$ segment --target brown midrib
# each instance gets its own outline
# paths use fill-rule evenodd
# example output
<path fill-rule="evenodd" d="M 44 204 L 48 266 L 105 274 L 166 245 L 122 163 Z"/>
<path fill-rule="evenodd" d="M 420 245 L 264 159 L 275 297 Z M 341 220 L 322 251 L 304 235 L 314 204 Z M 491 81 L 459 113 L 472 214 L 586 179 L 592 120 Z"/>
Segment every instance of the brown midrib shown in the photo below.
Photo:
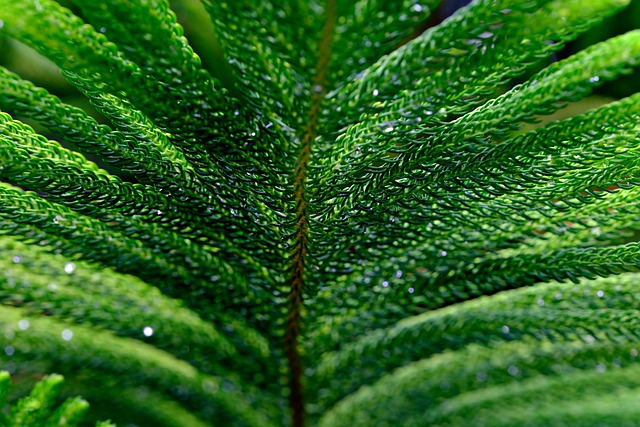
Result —
<path fill-rule="evenodd" d="M 317 138 L 319 116 L 323 99 L 326 92 L 325 87 L 326 82 L 333 35 L 336 19 L 336 0 L 327 0 L 326 16 L 319 45 L 318 59 L 315 76 L 312 81 L 312 93 L 306 123 L 300 139 L 300 147 L 294 171 L 294 191 L 296 207 L 295 241 L 293 246 L 291 267 L 289 280 L 290 288 L 288 299 L 288 313 L 285 340 L 285 351 L 288 363 L 290 395 L 289 402 L 291 411 L 292 427 L 303 427 L 305 423 L 304 402 L 302 382 L 303 373 L 300 352 L 298 346 L 298 339 L 301 327 L 301 315 L 305 266 L 308 253 L 309 232 L 307 192 L 305 186 L 307 179 L 307 166 L 311 156 L 313 141 Z"/>

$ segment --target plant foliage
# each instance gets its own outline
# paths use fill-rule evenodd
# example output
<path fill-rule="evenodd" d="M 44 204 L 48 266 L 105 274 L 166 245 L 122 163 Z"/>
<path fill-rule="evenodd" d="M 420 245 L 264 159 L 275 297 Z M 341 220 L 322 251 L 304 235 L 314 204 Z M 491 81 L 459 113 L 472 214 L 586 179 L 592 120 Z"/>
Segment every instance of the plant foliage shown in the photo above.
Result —
<path fill-rule="evenodd" d="M 436 0 L 201 1 L 212 22 L 229 76 L 223 84 L 200 64 L 166 0 L 71 1 L 69 10 L 53 0 L 0 0 L 0 31 L 53 61 L 70 84 L 91 102 L 97 118 L 0 67 L 0 336 L 4 336 L 1 363 L 19 385 L 38 375 L 54 371 L 66 376 L 66 393 L 80 394 L 93 403 L 89 418 L 156 426 L 328 426 L 517 425 L 634 425 L 640 411 L 635 402 L 640 383 L 637 342 L 640 247 L 632 238 L 637 226 L 640 96 L 635 94 L 567 119 L 540 124 L 539 119 L 589 95 L 599 85 L 630 73 L 640 62 L 640 31 L 631 31 L 548 65 L 548 58 L 584 31 L 625 6 L 627 0 L 476 0 L 435 26 Z M 15 407 L 23 416 L 27 406 L 60 384 L 59 377 L 51 376 Z M 74 399 L 60 407 L 58 414 L 86 404 Z"/>
<path fill-rule="evenodd" d="M 35 385 L 29 395 L 22 398 L 5 414 L 0 414 L 0 425 L 4 427 L 49 427 L 56 426 L 75 427 L 81 422 L 83 417 L 90 405 L 84 400 L 79 398 L 68 398 L 61 404 L 56 406 L 57 400 L 61 393 L 64 379 L 59 375 L 54 374 L 45 377 Z M 11 387 L 9 374 L 5 371 L 0 371 L 0 404 L 5 405 Z M 95 427 L 114 427 L 114 425 L 107 422 L 98 422 Z"/>

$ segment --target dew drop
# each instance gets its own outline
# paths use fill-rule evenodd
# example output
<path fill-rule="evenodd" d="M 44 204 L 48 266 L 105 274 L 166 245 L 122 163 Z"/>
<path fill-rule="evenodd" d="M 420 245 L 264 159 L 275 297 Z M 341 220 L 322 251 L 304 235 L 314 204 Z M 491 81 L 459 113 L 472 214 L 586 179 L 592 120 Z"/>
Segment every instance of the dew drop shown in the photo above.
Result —
<path fill-rule="evenodd" d="M 20 263 L 21 259 L 21 257 L 17 255 L 13 257 L 12 260 L 15 263 Z"/>
<path fill-rule="evenodd" d="M 18 322 L 18 327 L 22 330 L 26 330 L 30 327 L 30 323 L 29 320 L 25 319 L 23 319 Z"/>
<path fill-rule="evenodd" d="M 594 83 L 599 81 L 600 80 L 599 76 L 594 76 L 589 79 L 589 82 Z"/>
<path fill-rule="evenodd" d="M 414 287 L 413 289 L 412 287 L 408 289 L 408 292 L 412 294 L 415 292 Z"/>
<path fill-rule="evenodd" d="M 63 340 L 68 341 L 72 339 L 73 337 L 73 332 L 69 329 L 64 329 L 61 334 Z"/>
<path fill-rule="evenodd" d="M 154 331 L 150 326 L 146 326 L 145 328 L 144 326 L 143 332 L 144 336 L 149 337 L 153 335 Z"/>
<path fill-rule="evenodd" d="M 510 328 L 506 325 L 504 325 L 503 327 L 502 325 L 502 330 L 504 333 L 508 333 L 510 332 Z"/>
<path fill-rule="evenodd" d="M 519 369 L 514 365 L 510 365 L 507 370 L 509 374 L 513 376 L 517 376 L 519 373 Z"/>
<path fill-rule="evenodd" d="M 77 266 L 73 263 L 67 263 L 64 268 L 64 269 L 67 274 L 71 274 L 75 271 L 76 267 Z"/>
<path fill-rule="evenodd" d="M 205 392 L 212 393 L 214 394 L 218 392 L 219 388 L 218 384 L 212 381 L 208 380 L 208 381 L 203 382 L 202 387 Z"/>
<path fill-rule="evenodd" d="M 597 295 L 599 298 L 603 298 L 604 294 L 605 293 L 601 290 L 599 290 L 597 291 Z"/>
<path fill-rule="evenodd" d="M 416 4 L 412 6 L 411 10 L 415 12 L 421 12 L 423 8 L 422 7 L 420 4 Z"/>
<path fill-rule="evenodd" d="M 376 89 L 374 89 L 373 92 L 373 96 L 377 96 L 379 93 L 380 92 Z"/>
<path fill-rule="evenodd" d="M 4 350 L 6 355 L 8 356 L 12 356 L 15 352 L 15 351 L 14 347 L 10 346 L 6 346 Z"/>

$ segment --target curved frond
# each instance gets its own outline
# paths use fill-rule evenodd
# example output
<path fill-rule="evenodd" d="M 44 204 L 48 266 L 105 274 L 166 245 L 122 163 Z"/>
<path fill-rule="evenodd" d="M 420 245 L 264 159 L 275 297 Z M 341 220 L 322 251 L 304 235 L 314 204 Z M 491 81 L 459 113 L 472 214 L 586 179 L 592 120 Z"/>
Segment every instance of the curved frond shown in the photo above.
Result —
<path fill-rule="evenodd" d="M 107 332 L 99 332 L 76 325 L 72 326 L 49 318 L 28 317 L 21 309 L 0 307 L 2 313 L 0 327 L 4 336 L 9 336 L 13 352 L 11 359 L 17 369 L 28 369 L 28 365 L 37 363 L 50 369 L 54 367 L 70 380 L 101 383 L 101 378 L 116 376 L 121 387 L 143 381 L 206 418 L 214 416 L 222 422 L 238 425 L 271 425 L 264 415 L 256 412 L 234 386 L 224 386 L 222 378 L 200 374 L 192 366 L 146 344 L 128 339 L 113 336 Z"/>
<path fill-rule="evenodd" d="M 330 403 L 389 372 L 394 369 L 448 350 L 459 350 L 471 344 L 492 345 L 497 342 L 531 339 L 556 343 L 587 340 L 591 337 L 619 335 L 631 340 L 636 338 L 635 326 L 639 320 L 636 310 L 638 276 L 633 274 L 592 281 L 583 281 L 578 284 L 556 283 L 521 289 L 444 308 L 406 319 L 386 329 L 380 329 L 344 346 L 339 350 L 324 355 L 314 376 L 319 393 Z M 317 340 L 325 338 L 318 335 Z"/>
<path fill-rule="evenodd" d="M 580 373 L 617 369 L 626 370 L 627 387 L 637 388 L 637 356 L 636 343 L 620 338 L 598 342 L 575 342 L 568 344 L 559 344 L 527 340 L 493 346 L 489 348 L 473 346 L 461 351 L 448 353 L 406 366 L 385 377 L 371 387 L 365 387 L 340 403 L 323 417 L 318 425 L 370 425 L 374 423 L 381 426 L 402 424 L 411 426 L 430 424 L 440 405 L 444 406 L 448 400 L 464 393 L 489 389 L 490 394 L 494 387 L 505 387 L 517 381 L 524 385 L 529 378 L 556 378 L 561 375 L 568 381 L 577 376 L 575 383 L 580 384 Z"/>
<path fill-rule="evenodd" d="M 633 425 L 638 414 L 632 399 L 638 390 L 638 330 L 640 95 L 635 79 L 640 63 L 640 29 L 627 28 L 581 51 L 572 41 L 588 30 L 594 39 L 602 20 L 620 11 L 632 0 L 475 0 L 453 12 L 451 2 L 407 0 L 305 1 L 199 0 L 0 0 L 0 305 L 1 367 L 13 375 L 15 395 L 8 398 L 8 376 L 0 373 L 0 399 L 11 400 L 0 414 L 0 424 L 22 426 L 83 425 L 108 418 L 121 425 L 157 426 L 458 425 Z M 630 81 L 622 99 L 609 99 L 610 83 Z"/>
<path fill-rule="evenodd" d="M 81 398 L 76 397 L 67 399 L 58 406 L 57 401 L 61 393 L 64 380 L 62 376 L 52 373 L 36 383 L 29 395 L 21 398 L 16 402 L 12 404 L 8 412 L 0 417 L 0 422 L 3 426 L 12 427 L 26 427 L 57 426 L 76 427 L 82 421 L 89 406 L 87 402 Z M 0 403 L 5 404 L 11 388 L 11 381 L 8 372 L 0 371 Z M 95 427 L 116 427 L 109 422 L 98 422 Z"/>

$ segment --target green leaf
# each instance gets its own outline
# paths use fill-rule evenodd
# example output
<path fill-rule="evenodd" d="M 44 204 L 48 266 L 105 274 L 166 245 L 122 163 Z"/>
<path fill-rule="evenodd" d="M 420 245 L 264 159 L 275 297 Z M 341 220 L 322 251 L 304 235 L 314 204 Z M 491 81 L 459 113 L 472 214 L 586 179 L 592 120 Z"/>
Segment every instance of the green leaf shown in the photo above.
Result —
<path fill-rule="evenodd" d="M 57 426 L 76 427 L 81 422 L 89 406 L 87 402 L 80 397 L 69 398 L 57 406 L 64 380 L 62 376 L 52 373 L 36 383 L 29 395 L 18 400 L 11 408 L 8 414 L 4 414 L 0 420 L 3 426 L 37 427 L 42 426 Z M 9 373 L 5 371 L 0 371 L 1 391 L 5 398 L 9 392 L 11 386 Z M 107 422 L 99 422 L 95 426 L 116 426 Z"/>
<path fill-rule="evenodd" d="M 233 387 L 224 386 L 221 378 L 201 374 L 192 366 L 146 344 L 129 339 L 116 337 L 108 332 L 95 331 L 76 325 L 72 326 L 52 319 L 27 317 L 22 309 L 1 307 L 2 317 L 0 327 L 3 333 L 13 337 L 11 343 L 14 350 L 11 360 L 27 369 L 30 363 L 38 362 L 50 368 L 54 367 L 71 380 L 81 380 L 86 384 L 93 383 L 97 385 L 111 377 L 117 378 L 120 386 L 126 386 L 142 379 L 164 394 L 192 408 L 199 406 L 199 414 L 204 417 L 216 413 L 222 422 L 233 420 L 240 425 L 269 425 L 268 420 L 249 406 Z"/>
<path fill-rule="evenodd" d="M 121 425 L 155 426 L 522 425 L 634 425 L 636 419 L 639 255 L 638 201 L 639 96 L 629 89 L 621 100 L 604 98 L 609 83 L 638 74 L 640 33 L 633 30 L 579 51 L 571 41 L 624 8 L 631 0 L 476 0 L 447 17 L 452 2 L 405 0 L 222 1 L 114 0 L 106 1 L 0 0 L 0 36 L 8 38 L 0 58 L 0 332 L 0 368 L 12 373 L 15 391 L 9 395 L 9 374 L 0 374 L 0 424 L 22 426 L 83 425 L 109 418 Z M 49 84 L 51 70 L 59 70 L 68 84 Z"/>

